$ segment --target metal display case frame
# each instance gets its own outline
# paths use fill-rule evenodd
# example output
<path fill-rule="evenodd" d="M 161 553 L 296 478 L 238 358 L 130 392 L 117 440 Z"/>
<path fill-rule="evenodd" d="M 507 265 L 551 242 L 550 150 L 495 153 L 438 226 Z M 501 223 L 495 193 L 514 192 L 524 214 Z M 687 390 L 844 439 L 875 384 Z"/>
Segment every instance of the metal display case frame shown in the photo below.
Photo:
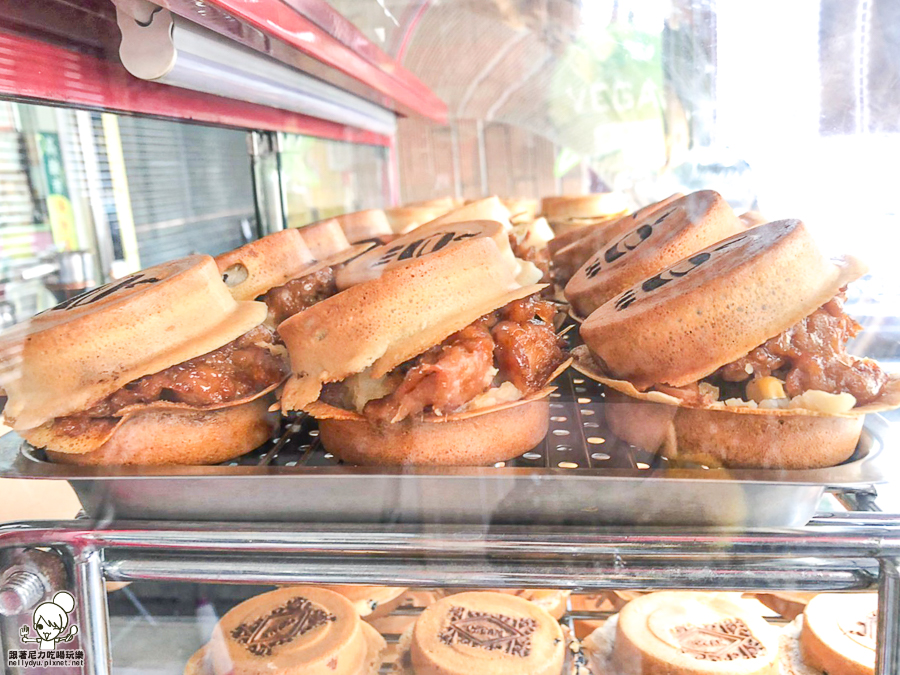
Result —
<path fill-rule="evenodd" d="M 900 524 L 897 517 L 867 510 L 817 515 L 805 528 L 743 531 L 717 528 L 524 528 L 512 526 L 433 526 L 128 522 L 97 523 L 87 520 L 17 523 L 0 527 L 0 553 L 38 548 L 56 550 L 66 562 L 77 602 L 86 675 L 109 675 L 111 668 L 106 581 L 165 581 L 256 584 L 346 583 L 454 587 L 560 588 L 593 591 L 612 589 L 688 589 L 760 591 L 787 589 L 805 591 L 863 590 L 877 587 L 879 597 L 876 675 L 893 675 L 900 672 Z M 7 580 L 0 593 L 18 592 L 29 608 L 41 599 L 44 587 L 39 569 Z M 856 508 L 871 507 L 871 494 L 849 493 L 841 496 Z"/>

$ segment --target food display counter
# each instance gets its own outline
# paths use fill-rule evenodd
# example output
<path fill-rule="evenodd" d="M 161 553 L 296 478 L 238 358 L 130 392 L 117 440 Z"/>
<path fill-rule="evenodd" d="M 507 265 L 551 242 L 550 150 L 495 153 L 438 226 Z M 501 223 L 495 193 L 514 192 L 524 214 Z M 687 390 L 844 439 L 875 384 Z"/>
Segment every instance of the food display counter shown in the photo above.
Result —
<path fill-rule="evenodd" d="M 0 332 L 4 435 L 0 436 L 0 503 L 26 518 L 0 524 L 0 641 L 5 672 L 246 674 L 749 675 L 889 675 L 900 672 L 900 511 L 896 427 L 900 397 L 894 322 L 900 302 L 892 278 L 896 217 L 882 190 L 897 104 L 888 89 L 900 52 L 892 36 L 900 17 L 886 1 L 747 9 L 704 2 L 321 1 L 42 0 L 0 9 L 0 88 L 17 154 L 0 175 L 31 203 L 42 246 L 61 259 L 76 253 L 90 263 L 85 290 Z M 70 518 L 46 513 L 68 484 L 81 506 Z M 0 242 L 13 241 L 21 224 L 0 222 Z M 250 161 L 236 158 L 243 135 Z M 59 157 L 41 151 L 50 136 Z"/>

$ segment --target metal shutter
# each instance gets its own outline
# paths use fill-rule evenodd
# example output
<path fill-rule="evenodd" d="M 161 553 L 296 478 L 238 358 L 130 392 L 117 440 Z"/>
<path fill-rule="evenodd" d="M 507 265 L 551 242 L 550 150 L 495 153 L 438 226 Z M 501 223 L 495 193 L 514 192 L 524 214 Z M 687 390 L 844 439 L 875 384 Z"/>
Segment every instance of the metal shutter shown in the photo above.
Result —
<path fill-rule="evenodd" d="M 46 223 L 40 222 L 41 211 L 35 203 L 30 181 L 28 159 L 22 134 L 16 130 L 14 104 L 0 101 L 0 279 L 0 297 L 5 302 L 11 303 L 15 319 L 21 321 L 54 304 L 54 297 L 44 288 L 41 278 L 22 280 L 14 270 L 33 266 L 40 256 L 53 248 L 52 236 Z"/>
<path fill-rule="evenodd" d="M 77 128 L 76 111 L 71 109 L 57 109 L 57 121 L 61 139 L 66 178 L 70 198 L 73 202 L 86 199 L 88 192 L 87 175 L 84 160 L 84 156 Z"/>
<path fill-rule="evenodd" d="M 19 258 L 33 258 L 44 248 L 52 243 L 46 233 L 46 227 L 35 224 L 35 207 L 28 177 L 28 168 L 21 135 L 15 128 L 12 104 L 0 101 L 0 248 L 4 259 Z"/>
<path fill-rule="evenodd" d="M 115 199 L 113 184 L 102 118 L 102 114 L 98 112 L 91 112 L 91 121 L 99 174 L 100 192 L 102 203 L 102 207 L 106 217 L 112 242 L 112 254 L 114 260 L 123 260 L 125 256 Z"/>
<path fill-rule="evenodd" d="M 119 121 L 120 133 L 135 227 L 142 267 L 149 266 L 196 252 L 216 255 L 241 245 L 245 240 L 242 224 L 254 220 L 254 209 L 250 159 L 247 149 L 246 132 L 123 116 Z"/>

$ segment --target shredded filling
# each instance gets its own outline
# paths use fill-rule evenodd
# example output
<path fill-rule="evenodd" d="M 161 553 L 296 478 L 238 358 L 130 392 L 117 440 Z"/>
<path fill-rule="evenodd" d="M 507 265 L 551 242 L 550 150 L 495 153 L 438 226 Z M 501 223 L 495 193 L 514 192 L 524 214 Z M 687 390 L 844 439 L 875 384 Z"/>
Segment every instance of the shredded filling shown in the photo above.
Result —
<path fill-rule="evenodd" d="M 274 334 L 269 328 L 260 325 L 226 345 L 206 354 L 132 381 L 80 414 L 55 419 L 55 427 L 60 433 L 75 435 L 82 433 L 98 418 L 113 418 L 125 407 L 136 404 L 148 404 L 158 401 L 176 402 L 199 408 L 207 407 L 249 397 L 279 382 L 286 376 L 288 368 L 283 347 L 276 345 Z"/>
<path fill-rule="evenodd" d="M 325 267 L 309 275 L 290 281 L 283 285 L 270 290 L 260 298 L 269 308 L 269 318 L 277 325 L 294 315 L 337 293 L 333 268 Z"/>
<path fill-rule="evenodd" d="M 753 400 L 749 393 L 766 378 L 775 378 L 782 383 L 785 397 L 793 398 L 814 390 L 836 395 L 851 394 L 858 405 L 865 405 L 878 399 L 889 376 L 871 359 L 854 357 L 846 352 L 846 343 L 861 331 L 861 326 L 844 312 L 846 286 L 836 296 L 795 325 L 699 382 L 680 387 L 656 385 L 655 389 L 694 404 L 710 404 L 720 400 L 736 399 Z"/>
<path fill-rule="evenodd" d="M 262 324 L 217 350 L 131 382 L 88 409 L 75 415 L 54 419 L 54 427 L 57 432 L 71 436 L 82 435 L 97 427 L 102 418 L 107 424 L 115 424 L 114 419 L 123 408 L 136 404 L 148 404 L 158 401 L 176 402 L 199 408 L 204 408 L 250 397 L 280 382 L 289 373 L 285 351 L 273 330 Z M 275 325 L 337 293 L 332 267 L 325 267 L 313 273 L 270 290 L 260 298 L 268 307 L 269 317 Z"/>
<path fill-rule="evenodd" d="M 390 393 L 364 403 L 362 414 L 371 421 L 378 423 L 392 423 L 428 412 L 444 415 L 462 410 L 474 399 L 489 389 L 511 383 L 523 397 L 544 387 L 549 377 L 565 358 L 561 342 L 555 333 L 552 323 L 556 307 L 534 295 L 511 303 L 477 320 L 417 357 L 397 367 L 386 376 L 383 383 Z M 353 408 L 352 395 L 346 381 L 325 385 L 321 399 L 329 404 L 348 409 Z"/>

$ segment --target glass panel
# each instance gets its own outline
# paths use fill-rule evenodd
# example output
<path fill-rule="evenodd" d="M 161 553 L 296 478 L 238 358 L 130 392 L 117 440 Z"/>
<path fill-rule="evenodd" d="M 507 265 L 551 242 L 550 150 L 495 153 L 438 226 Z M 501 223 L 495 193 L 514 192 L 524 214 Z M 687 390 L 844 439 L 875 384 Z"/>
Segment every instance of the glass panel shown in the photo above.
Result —
<path fill-rule="evenodd" d="M 896 528 L 900 506 L 894 446 L 900 403 L 893 148 L 898 139 L 896 78 L 900 14 L 889 0 L 728 3 L 689 0 L 358 2 L 334 6 L 448 103 L 448 124 L 403 118 L 389 148 L 256 131 L 245 155 L 245 132 L 16 105 L 0 123 L 3 273 L 51 260 L 62 276 L 64 256 L 88 250 L 75 281 L 25 276 L 53 300 L 0 304 L 0 321 L 11 324 L 58 300 L 62 303 L 0 335 L 0 386 L 11 431 L 0 438 L 0 518 L 73 518 L 79 500 L 95 539 L 59 534 L 62 542 L 111 542 L 101 564 L 110 581 L 140 579 L 110 590 L 111 646 L 116 670 L 211 674 L 314 671 L 339 674 L 464 672 L 571 673 L 566 660 L 599 673 L 753 671 L 840 672 L 834 665 L 852 654 L 862 672 L 875 672 L 876 578 L 880 584 L 885 659 L 897 641 Z M 60 568 L 47 584 L 28 576 L 18 556 L 51 554 L 53 524 L 30 539 L 27 525 L 0 529 L 0 571 L 17 570 L 15 584 L 0 575 L 0 600 L 23 605 L 1 620 L 4 650 L 57 641 L 69 611 L 21 599 L 66 586 Z M 325 590 L 324 580 L 388 585 Z"/>
<path fill-rule="evenodd" d="M 294 227 L 346 213 L 384 206 L 388 200 L 387 173 L 387 150 L 382 147 L 348 143 L 292 134 L 280 134 L 280 161 L 281 181 L 286 208 L 286 220 L 288 227 Z"/>
<path fill-rule="evenodd" d="M 452 657 L 470 672 L 480 672 L 489 662 L 558 667 L 562 673 L 639 672 L 625 669 L 650 660 L 656 665 L 732 661 L 747 667 L 783 662 L 799 672 L 836 672 L 835 665 L 852 660 L 871 672 L 875 660 L 876 598 L 874 593 L 815 593 L 784 591 L 718 593 L 624 590 L 487 589 L 350 586 L 234 586 L 137 582 L 110 594 L 112 659 L 118 672 L 221 673 L 244 662 L 273 671 L 289 659 L 295 668 L 312 667 L 320 661 L 336 664 L 370 662 L 377 667 L 358 672 L 417 674 Z M 314 640 L 319 650 L 307 647 Z"/>
<path fill-rule="evenodd" d="M 244 131 L 6 103 L 3 250 L 5 268 L 29 267 L 6 285 L 0 318 L 9 325 L 63 300 L 61 311 L 159 289 L 166 272 L 128 278 L 127 273 L 199 252 L 220 256 L 197 265 L 217 300 L 172 281 L 182 302 L 155 300 L 150 314 L 197 332 L 165 340 L 147 323 L 144 305 L 133 306 L 120 348 L 143 343 L 153 356 L 136 352 L 103 366 L 50 344 L 39 354 L 16 360 L 24 344 L 11 337 L 9 384 L 32 377 L 10 420 L 40 448 L 31 467 L 85 461 L 82 442 L 97 450 L 140 406 L 198 406 L 204 413 L 254 403 L 254 428 L 214 439 L 215 452 L 183 457 L 173 444 L 159 462 L 242 463 L 264 476 L 268 468 L 327 467 L 338 473 L 342 464 L 484 465 L 537 471 L 548 499 L 568 473 L 627 471 L 635 489 L 662 495 L 643 479 L 674 469 L 696 471 L 709 501 L 673 516 L 662 497 L 643 516 L 666 524 L 771 526 L 804 523 L 817 512 L 822 486 L 876 483 L 886 478 L 887 419 L 896 419 L 897 285 L 893 283 L 894 214 L 885 153 L 894 141 L 892 95 L 878 73 L 892 72 L 894 12 L 881 2 L 863 3 L 852 12 L 838 2 L 803 3 L 779 13 L 703 2 L 477 3 L 450 1 L 416 6 L 402 61 L 450 105 L 448 125 L 402 119 L 393 149 L 286 134 L 253 136 L 257 165 L 251 170 Z M 387 473 L 367 484 L 380 495 L 401 493 L 400 518 L 429 509 L 451 519 L 511 518 L 519 504 L 472 487 L 505 474 L 477 474 L 419 493 L 402 491 Z M 519 434 L 507 445 L 462 434 L 484 410 L 499 414 Z M 89 374 L 66 384 L 22 366 L 58 353 L 70 373 L 79 357 Z M 298 315 L 328 324 L 328 308 L 348 322 L 319 345 Z M 763 509 L 760 481 L 773 490 L 804 482 L 780 512 Z M 443 442 L 403 444 L 410 419 L 448 435 Z M 707 486 L 719 475 L 738 481 L 758 509 Z M 422 280 L 411 269 L 456 255 L 466 261 Z M 602 517 L 622 524 L 623 503 L 588 495 Z M 390 320 L 357 313 L 377 305 L 351 299 L 370 292 L 389 305 Z M 835 267 L 828 256 L 858 252 L 872 272 L 849 261 Z M 267 407 L 295 387 L 302 392 L 284 404 L 282 420 Z M 49 406 L 86 382 L 92 383 L 75 404 Z M 358 514 L 355 491 L 342 489 L 344 512 Z M 112 277 L 121 283 L 75 300 L 74 296 Z M 684 504 L 679 482 L 662 480 L 671 500 Z M 56 419 L 70 434 L 31 433 Z M 753 34 L 773 45 L 749 59 Z M 549 521 L 561 522 L 571 505 L 558 500 Z M 378 498 L 369 517 L 397 516 Z M 30 395 L 48 384 L 56 387 L 41 406 Z M 828 444 L 804 427 L 822 419 Z M 358 20 L 370 26 L 372 5 L 362 3 Z M 347 346 L 335 334 L 370 337 Z M 768 221 L 799 216 L 807 226 Z M 354 421 L 365 431 L 354 438 L 345 431 Z M 728 416 L 730 432 L 711 422 Z M 118 454 L 97 463 L 128 463 Z M 474 490 L 483 500 L 456 500 Z"/>
<path fill-rule="evenodd" d="M 420 0 L 337 0 L 330 3 L 331 7 L 352 23 L 373 43 L 389 55 L 396 55 L 402 41 L 406 27 L 414 14 L 423 4 Z"/>
<path fill-rule="evenodd" d="M 0 218 L 0 261 L 3 271 L 0 325 L 21 321 L 81 292 L 138 269 L 193 253 L 220 254 L 256 236 L 254 199 L 245 131 L 232 130 L 28 104 L 0 102 L 0 193 L 4 203 Z"/>

